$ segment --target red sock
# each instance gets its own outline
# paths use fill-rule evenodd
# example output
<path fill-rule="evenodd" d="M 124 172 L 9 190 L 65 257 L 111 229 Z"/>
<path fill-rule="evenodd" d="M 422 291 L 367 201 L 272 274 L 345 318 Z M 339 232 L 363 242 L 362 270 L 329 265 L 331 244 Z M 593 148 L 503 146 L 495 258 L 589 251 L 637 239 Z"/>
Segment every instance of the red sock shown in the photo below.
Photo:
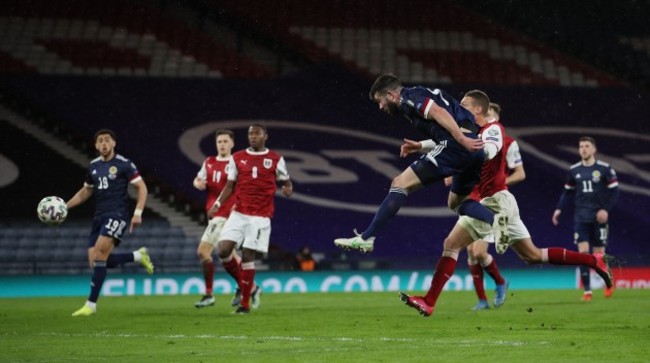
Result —
<path fill-rule="evenodd" d="M 254 262 L 247 263 L 242 263 L 242 268 L 240 271 L 240 276 L 239 287 L 242 293 L 242 297 L 241 306 L 248 309 L 250 308 L 250 298 L 252 290 L 254 284 L 255 270 Z"/>
<path fill-rule="evenodd" d="M 483 267 L 487 273 L 491 276 L 497 285 L 501 285 L 505 283 L 504 279 L 501 275 L 496 263 L 496 260 L 492 258 L 492 262 L 488 265 Z"/>
<path fill-rule="evenodd" d="M 203 261 L 202 266 L 203 275 L 205 283 L 205 295 L 212 295 L 213 291 L 213 284 L 215 267 L 212 258 L 208 261 Z"/>
<path fill-rule="evenodd" d="M 224 268 L 234 280 L 238 283 L 239 283 L 241 267 L 240 266 L 240 261 L 235 258 L 231 258 L 230 260 L 226 261 L 222 260 L 222 265 Z"/>
<path fill-rule="evenodd" d="M 596 267 L 596 258 L 592 255 L 573 251 L 562 248 L 548 248 L 548 260 L 550 264 L 561 265 L 582 265 L 592 267 Z"/>
<path fill-rule="evenodd" d="M 484 285 L 484 281 L 483 268 L 478 264 L 468 264 L 470 272 L 472 276 L 475 289 L 477 296 L 479 300 L 487 300 L 487 297 L 485 293 Z"/>
<path fill-rule="evenodd" d="M 454 258 L 443 256 L 438 262 L 436 266 L 430 288 L 424 298 L 425 301 L 429 306 L 434 307 L 436 302 L 446 283 L 452 276 L 456 266 L 457 261 Z"/>

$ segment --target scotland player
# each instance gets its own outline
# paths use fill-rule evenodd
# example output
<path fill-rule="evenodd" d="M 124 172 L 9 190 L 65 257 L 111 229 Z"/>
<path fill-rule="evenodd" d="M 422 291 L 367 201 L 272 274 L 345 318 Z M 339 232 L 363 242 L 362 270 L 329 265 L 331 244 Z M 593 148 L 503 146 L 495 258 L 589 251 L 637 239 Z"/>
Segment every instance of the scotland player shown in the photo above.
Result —
<path fill-rule="evenodd" d="M 597 151 L 596 142 L 593 138 L 585 136 L 579 139 L 579 153 L 581 157 L 581 161 L 571 166 L 566 180 L 565 187 L 552 217 L 553 224 L 557 226 L 559 222 L 559 217 L 563 209 L 569 204 L 572 196 L 574 203 L 574 242 L 578 247 L 578 252 L 585 253 L 590 253 L 590 243 L 594 253 L 604 253 L 607 245 L 609 228 L 608 223 L 609 212 L 618 199 L 619 191 L 617 178 L 615 170 L 608 164 L 596 159 L 595 155 Z M 580 272 L 581 278 L 584 288 L 583 301 L 592 301 L 592 295 L 588 267 L 581 267 Z M 605 288 L 605 297 L 610 297 L 613 292 L 613 288 Z"/>
<path fill-rule="evenodd" d="M 362 233 L 350 238 L 339 238 L 334 241 L 335 245 L 347 249 L 357 249 L 363 252 L 371 252 L 374 248 L 375 236 L 399 210 L 410 193 L 420 188 L 442 180 L 448 176 L 453 176 L 451 188 L 448 199 L 448 207 L 462 215 L 467 215 L 494 225 L 496 237 L 503 240 L 507 244 L 507 232 L 504 227 L 507 223 L 507 216 L 501 215 L 497 216 L 478 202 L 467 198 L 473 187 L 478 183 L 484 157 L 483 142 L 477 138 L 478 127 L 471 112 L 461 106 L 459 102 L 440 89 L 429 89 L 421 86 L 403 87 L 397 76 L 386 74 L 378 77 L 372 86 L 369 95 L 372 101 L 378 103 L 381 110 L 391 114 L 401 114 L 418 130 L 432 139 L 430 151 L 393 179 L 390 190 L 367 229 Z M 483 113 L 487 112 L 489 100 L 486 94 L 476 90 L 470 97 L 479 102 Z"/>
<path fill-rule="evenodd" d="M 605 281 L 608 287 L 613 285 L 611 273 L 607 262 L 610 258 L 602 253 L 585 254 L 554 247 L 541 249 L 535 246 L 526 227 L 520 217 L 516 200 L 506 187 L 506 150 L 503 145 L 504 128 L 497 122 L 482 125 L 481 136 L 486 144 L 486 150 L 495 150 L 487 153 L 488 160 L 483 164 L 480 182 L 477 187 L 482 204 L 497 212 L 508 215 L 508 226 L 510 239 L 506 245 L 496 239 L 496 249 L 498 253 L 504 253 L 508 247 L 512 248 L 525 263 L 530 264 L 581 265 L 593 268 Z M 477 240 L 485 240 L 492 232 L 492 228 L 484 222 L 462 215 L 444 242 L 442 257 L 438 260 L 429 291 L 423 296 L 411 296 L 400 292 L 400 299 L 426 317 L 431 315 L 444 286 L 454 273 L 460 251 Z M 409 153 L 419 151 L 423 143 L 408 143 L 402 146 Z M 474 108 L 466 97 L 460 102 L 469 109 Z"/>
<path fill-rule="evenodd" d="M 147 188 L 135 165 L 129 160 L 120 155 L 115 153 L 116 139 L 113 131 L 106 129 L 101 129 L 94 136 L 95 146 L 100 156 L 90 162 L 86 179 L 82 188 L 66 203 L 69 208 L 73 208 L 85 202 L 94 194 L 96 198 L 96 208 L 91 231 L 88 241 L 88 256 L 90 265 L 93 270 L 90 293 L 86 304 L 71 315 L 74 316 L 88 316 L 96 313 L 96 304 L 108 269 L 130 262 L 138 262 L 146 269 L 149 274 L 153 273 L 154 267 L 149 257 L 147 249 L 143 247 L 132 253 L 111 254 L 113 248 L 119 245 L 129 217 L 127 188 L 130 183 L 137 189 L 137 203 L 129 227 L 129 232 L 142 223 L 142 214 L 148 193 Z"/>

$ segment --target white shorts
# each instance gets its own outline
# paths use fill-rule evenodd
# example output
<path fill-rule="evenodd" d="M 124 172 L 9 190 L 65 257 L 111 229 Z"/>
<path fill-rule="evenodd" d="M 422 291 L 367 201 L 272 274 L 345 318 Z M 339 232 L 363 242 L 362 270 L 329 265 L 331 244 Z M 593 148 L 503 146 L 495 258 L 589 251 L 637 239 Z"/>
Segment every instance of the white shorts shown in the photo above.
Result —
<path fill-rule="evenodd" d="M 201 242 L 205 242 L 210 244 L 215 247 L 220 239 L 220 235 L 226 222 L 226 218 L 222 217 L 213 217 L 209 222 L 201 238 Z"/>
<path fill-rule="evenodd" d="M 495 193 L 493 196 L 482 199 L 481 203 L 489 209 L 496 213 L 506 213 L 509 217 L 508 231 L 510 236 L 510 245 L 520 240 L 530 238 L 530 234 L 520 217 L 519 210 L 515 197 L 509 191 L 505 190 Z M 494 237 L 491 225 L 479 220 L 466 216 L 461 216 L 457 222 L 469 233 L 473 240 L 483 240 L 490 243 L 494 243 Z"/>
<path fill-rule="evenodd" d="M 232 211 L 221 232 L 220 241 L 228 240 L 236 243 L 236 248 L 245 248 L 264 253 L 268 252 L 271 229 L 270 217 L 251 216 Z"/>

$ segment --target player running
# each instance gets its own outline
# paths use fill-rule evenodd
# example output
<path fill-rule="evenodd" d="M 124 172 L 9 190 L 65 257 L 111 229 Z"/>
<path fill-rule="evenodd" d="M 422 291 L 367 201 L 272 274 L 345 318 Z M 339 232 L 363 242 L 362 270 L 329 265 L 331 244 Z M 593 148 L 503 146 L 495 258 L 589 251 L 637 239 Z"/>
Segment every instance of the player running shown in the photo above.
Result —
<path fill-rule="evenodd" d="M 223 228 L 218 245 L 218 253 L 226 268 L 235 278 L 242 295 L 241 303 L 233 313 L 238 314 L 248 314 L 250 310 L 250 301 L 254 286 L 255 268 L 254 260 L 257 252 L 262 253 L 268 252 L 271 229 L 271 221 L 274 211 L 274 198 L 278 180 L 282 185 L 282 193 L 289 198 L 293 193 L 292 183 L 283 157 L 265 146 L 268 136 L 266 128 L 259 124 L 249 126 L 248 133 L 249 148 L 233 154 L 230 164 L 227 184 L 210 211 L 211 214 L 221 208 L 231 196 L 235 187 L 237 188 L 235 207 L 231 213 Z M 232 255 L 234 248 L 243 248 L 241 268 L 234 262 Z"/>
<path fill-rule="evenodd" d="M 541 249 L 535 246 L 526 227 L 520 217 L 516 199 L 507 189 L 506 183 L 505 162 L 506 151 L 502 146 L 505 133 L 502 125 L 496 121 L 492 123 L 481 125 L 480 135 L 484 142 L 488 161 L 483 164 L 480 182 L 477 187 L 482 198 L 481 204 L 499 213 L 504 213 L 508 215 L 509 242 L 505 244 L 496 241 L 497 253 L 504 253 L 510 245 L 521 259 L 528 264 L 583 265 L 593 268 L 604 280 L 607 286 L 611 287 L 613 283 L 611 272 L 607 263 L 610 257 L 600 253 L 589 255 L 555 247 Z M 436 266 L 430 288 L 425 296 L 411 296 L 400 292 L 400 299 L 426 317 L 431 315 L 444 286 L 454 273 L 460 251 L 476 240 L 487 238 L 492 233 L 491 226 L 484 222 L 462 215 L 444 242 L 443 253 Z M 406 153 L 418 152 L 423 143 L 412 142 L 403 144 L 402 148 Z M 475 104 L 473 100 L 466 97 L 460 103 L 470 110 L 481 106 Z M 487 112 L 486 107 L 480 112 Z"/>
<path fill-rule="evenodd" d="M 139 262 L 150 275 L 155 269 L 149 257 L 147 249 L 143 247 L 131 253 L 112 253 L 113 248 L 119 245 L 124 231 L 128 223 L 129 218 L 127 189 L 130 183 L 137 189 L 137 199 L 136 206 L 130 221 L 129 232 L 142 223 L 142 215 L 148 193 L 147 188 L 134 163 L 122 156 L 115 153 L 116 139 L 114 131 L 103 129 L 97 132 L 94 137 L 95 147 L 100 156 L 90 162 L 87 175 L 83 187 L 66 203 L 69 210 L 87 201 L 94 193 L 96 201 L 96 208 L 91 231 L 88 240 L 88 255 L 90 266 L 93 270 L 89 297 L 86 303 L 81 308 L 74 312 L 71 316 L 88 316 L 96 313 L 96 304 L 103 284 L 107 274 L 107 268 L 113 268 L 129 262 Z"/>

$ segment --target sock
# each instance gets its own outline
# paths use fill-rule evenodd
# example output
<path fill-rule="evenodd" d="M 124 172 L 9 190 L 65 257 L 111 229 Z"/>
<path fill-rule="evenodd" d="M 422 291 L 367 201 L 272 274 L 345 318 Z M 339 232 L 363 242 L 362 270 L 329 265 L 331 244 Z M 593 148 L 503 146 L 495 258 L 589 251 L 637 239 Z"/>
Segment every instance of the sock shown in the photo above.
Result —
<path fill-rule="evenodd" d="M 429 291 L 427 293 L 424 298 L 425 301 L 429 306 L 434 307 L 440 294 L 442 291 L 446 283 L 452 277 L 457 262 L 455 258 L 443 256 L 441 257 L 436 266 L 434 274 Z"/>
<path fill-rule="evenodd" d="M 133 262 L 135 261 L 135 258 L 134 253 L 113 253 L 111 254 L 110 254 L 106 262 L 106 267 L 109 268 L 114 268 L 118 266 L 120 266 L 126 263 Z"/>
<path fill-rule="evenodd" d="M 590 284 L 590 268 L 586 266 L 581 266 L 579 267 L 580 273 L 580 278 L 583 285 L 584 291 L 587 292 L 591 291 Z"/>
<path fill-rule="evenodd" d="M 496 261 L 492 256 L 488 254 L 488 259 L 484 262 L 488 262 L 487 265 L 483 266 L 486 272 L 490 275 L 497 285 L 501 285 L 505 283 L 505 280 L 500 273 L 500 272 L 497 266 Z"/>
<path fill-rule="evenodd" d="M 213 294 L 213 285 L 215 268 L 213 260 L 210 259 L 202 262 L 202 269 L 205 285 L 205 295 L 210 296 Z"/>
<path fill-rule="evenodd" d="M 232 257 L 232 255 L 222 260 L 221 261 L 222 265 L 224 268 L 235 281 L 239 284 L 241 267 L 240 262 L 238 259 Z"/>
<path fill-rule="evenodd" d="M 596 267 L 596 260 L 594 256 L 590 254 L 572 251 L 561 248 L 547 248 L 548 262 L 557 265 L 580 265 L 580 276 L 585 291 L 591 291 L 590 286 L 589 267 Z"/>
<path fill-rule="evenodd" d="M 93 275 L 91 279 L 91 287 L 90 294 L 88 300 L 90 302 L 95 303 L 98 299 L 101 289 L 107 274 L 107 270 L 106 261 L 102 261 L 94 260 L 94 268 Z"/>
<path fill-rule="evenodd" d="M 241 268 L 240 274 L 241 277 L 239 285 L 242 293 L 242 299 L 241 306 L 248 309 L 250 308 L 250 299 L 254 283 L 255 271 L 255 267 L 254 262 L 241 263 Z"/>
<path fill-rule="evenodd" d="M 494 220 L 494 213 L 480 203 L 472 199 L 467 198 L 458 206 L 457 211 L 459 215 L 465 215 L 471 217 L 475 219 L 480 220 L 492 225 Z"/>
<path fill-rule="evenodd" d="M 487 298 L 484 287 L 483 276 L 483 268 L 478 264 L 468 264 L 470 272 L 472 276 L 475 289 L 477 296 L 479 300 L 487 300 Z"/>
<path fill-rule="evenodd" d="M 409 193 L 404 189 L 393 187 L 383 201 L 375 215 L 371 223 L 366 230 L 362 233 L 362 237 L 364 240 L 374 236 L 378 233 L 399 210 L 404 203 Z"/>

